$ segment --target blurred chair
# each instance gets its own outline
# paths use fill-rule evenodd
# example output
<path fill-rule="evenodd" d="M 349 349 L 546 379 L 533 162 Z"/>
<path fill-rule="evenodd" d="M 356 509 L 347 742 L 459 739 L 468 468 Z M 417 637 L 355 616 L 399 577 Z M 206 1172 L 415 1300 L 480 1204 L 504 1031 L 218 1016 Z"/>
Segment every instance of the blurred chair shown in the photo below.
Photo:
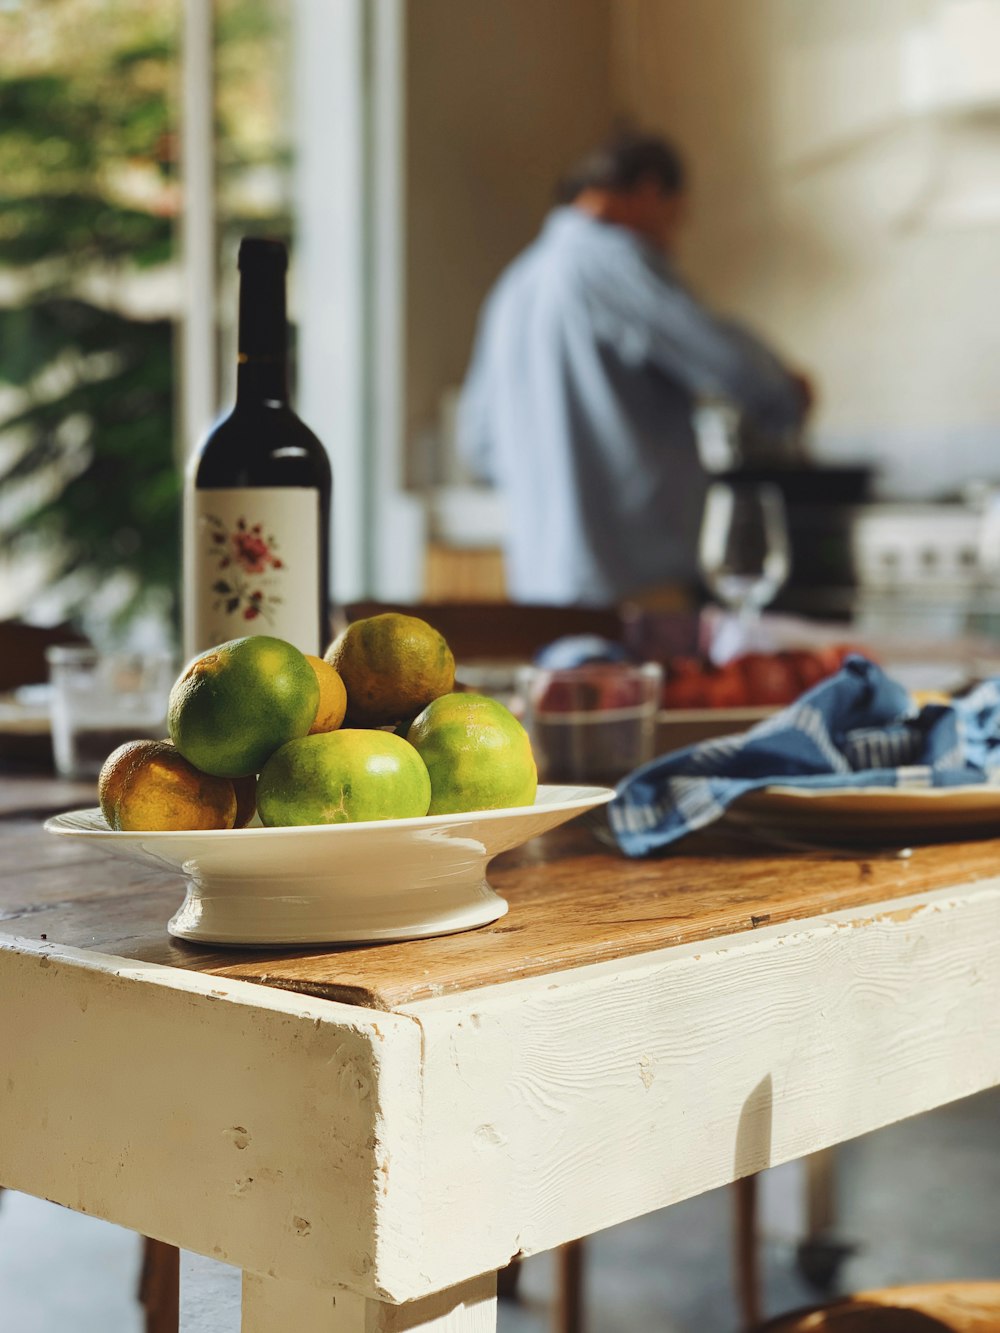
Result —
<path fill-rule="evenodd" d="M 806 1230 L 795 1251 L 798 1270 L 813 1289 L 821 1293 L 832 1292 L 844 1262 L 857 1247 L 836 1234 L 836 1147 L 815 1151 L 803 1159 L 805 1171 L 804 1194 Z M 743 1330 L 753 1330 L 761 1317 L 761 1300 L 759 1226 L 759 1174 L 752 1174 L 735 1181 L 731 1188 L 733 1208 L 733 1280 Z"/>
<path fill-rule="evenodd" d="M 144 1238 L 138 1297 L 145 1314 L 145 1333 L 179 1333 L 179 1250 L 174 1246 L 149 1238 Z"/>
<path fill-rule="evenodd" d="M 39 627 L 12 620 L 0 621 L 0 693 L 8 692 L 22 685 L 40 683 L 48 679 L 48 670 L 45 655 L 47 647 L 58 644 L 83 644 L 87 641 L 79 632 L 66 625 L 51 627 Z"/>
<path fill-rule="evenodd" d="M 44 682 L 49 674 L 44 652 L 50 645 L 88 642 L 80 633 L 65 625 L 43 628 L 12 621 L 1 621 L 0 626 L 0 692 L 10 691 L 22 685 Z M 179 1325 L 179 1252 L 174 1246 L 143 1237 L 143 1253 L 138 1298 L 145 1312 L 145 1333 L 177 1333 Z"/>
<path fill-rule="evenodd" d="M 836 1302 L 824 1308 L 800 1311 L 774 1319 L 759 1327 L 756 1333 L 995 1333 L 1000 1327 L 1000 1282 L 955 1282 L 887 1289 L 862 1293 Z"/>
<path fill-rule="evenodd" d="M 444 635 L 458 661 L 487 660 L 529 661 L 538 649 L 564 635 L 593 634 L 618 642 L 622 634 L 622 623 L 617 610 L 577 607 L 523 605 L 506 602 L 427 602 L 408 604 L 362 601 L 342 607 L 342 621 L 350 622 L 385 612 L 400 612 L 422 618 Z"/>
<path fill-rule="evenodd" d="M 752 1174 L 733 1183 L 730 1193 L 733 1209 L 733 1279 L 741 1329 L 751 1330 L 760 1318 L 760 1296 L 757 1212 L 758 1205 L 757 1176 Z M 585 1283 L 586 1240 L 580 1239 L 560 1247 L 556 1253 L 556 1294 L 552 1322 L 553 1333 L 582 1333 L 585 1321 Z M 497 1292 L 509 1299 L 517 1299 L 517 1260 L 501 1274 Z"/>

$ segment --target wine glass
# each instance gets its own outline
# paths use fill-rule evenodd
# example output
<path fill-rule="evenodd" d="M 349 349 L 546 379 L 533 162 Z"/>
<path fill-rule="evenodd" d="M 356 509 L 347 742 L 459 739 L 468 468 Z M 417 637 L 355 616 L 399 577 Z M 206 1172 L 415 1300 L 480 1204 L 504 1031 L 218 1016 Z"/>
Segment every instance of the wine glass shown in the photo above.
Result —
<path fill-rule="evenodd" d="M 786 580 L 790 569 L 790 551 L 784 503 L 780 490 L 772 484 L 732 480 L 714 482 L 707 491 L 699 541 L 699 563 L 703 578 L 713 595 L 745 623 L 755 620 L 763 607 L 770 603 Z"/>

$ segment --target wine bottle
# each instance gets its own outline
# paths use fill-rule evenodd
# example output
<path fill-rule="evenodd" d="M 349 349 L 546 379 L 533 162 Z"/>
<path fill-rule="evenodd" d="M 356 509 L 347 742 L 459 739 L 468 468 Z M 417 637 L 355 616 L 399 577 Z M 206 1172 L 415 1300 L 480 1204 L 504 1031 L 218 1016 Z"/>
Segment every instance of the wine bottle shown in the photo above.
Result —
<path fill-rule="evenodd" d="M 189 657 L 223 641 L 252 634 L 266 634 L 287 640 L 306 653 L 321 654 L 329 638 L 328 561 L 332 470 L 324 447 L 290 407 L 287 376 L 286 249 L 279 241 L 246 237 L 240 247 L 239 347 L 236 400 L 232 411 L 211 430 L 192 461 L 185 488 L 184 547 L 184 648 Z"/>

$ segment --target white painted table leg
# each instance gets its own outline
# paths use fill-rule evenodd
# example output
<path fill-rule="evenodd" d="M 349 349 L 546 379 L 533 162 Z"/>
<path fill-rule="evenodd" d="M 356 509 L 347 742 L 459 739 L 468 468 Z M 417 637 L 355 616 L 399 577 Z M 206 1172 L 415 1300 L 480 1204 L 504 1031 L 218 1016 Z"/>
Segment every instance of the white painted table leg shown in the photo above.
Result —
<path fill-rule="evenodd" d="M 496 1333 L 496 1274 L 492 1273 L 423 1299 L 396 1306 L 371 1300 L 348 1292 L 317 1288 L 303 1283 L 244 1273 L 242 1333 L 372 1333 L 491 1333 Z"/>

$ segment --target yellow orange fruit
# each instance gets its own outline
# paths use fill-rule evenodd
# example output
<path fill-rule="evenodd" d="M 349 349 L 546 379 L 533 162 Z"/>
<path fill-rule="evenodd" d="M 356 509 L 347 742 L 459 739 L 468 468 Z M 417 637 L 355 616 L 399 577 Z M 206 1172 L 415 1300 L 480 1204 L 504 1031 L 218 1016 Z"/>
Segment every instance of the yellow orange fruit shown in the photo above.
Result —
<path fill-rule="evenodd" d="M 432 797 L 428 813 L 438 814 L 533 805 L 537 789 L 537 770 L 527 732 L 509 710 L 491 697 L 470 693 L 449 693 L 433 701 L 413 720 L 406 737 L 425 762 L 431 779 Z"/>
<path fill-rule="evenodd" d="M 171 739 L 184 757 L 205 773 L 232 778 L 259 772 L 270 755 L 288 741 L 307 734 L 316 716 L 320 690 L 316 675 L 305 656 L 291 644 L 277 638 L 261 635 L 232 640 L 207 651 L 189 663 L 171 690 L 168 706 L 168 726 Z"/>
<path fill-rule="evenodd" d="M 139 831 L 232 829 L 236 820 L 237 802 L 233 784 L 229 779 L 205 774 L 188 762 L 169 741 L 139 740 L 120 745 L 106 760 L 99 778 L 99 797 L 102 813 L 111 828 L 118 831 Z"/>
<path fill-rule="evenodd" d="M 431 799 L 430 779 L 423 761 L 410 744 L 391 733 L 375 730 L 343 729 L 294 740 L 281 747 L 268 761 L 260 774 L 257 791 L 258 811 L 265 826 L 331 824 L 424 816 Z"/>
<path fill-rule="evenodd" d="M 308 734 L 317 734 L 337 730 L 343 723 L 347 706 L 347 693 L 342 679 L 334 667 L 324 659 L 307 654 L 306 659 L 315 673 L 319 687 L 319 702 L 315 718 Z"/>
<path fill-rule="evenodd" d="M 444 637 L 425 621 L 417 617 L 390 612 L 356 621 L 349 625 L 327 649 L 325 658 L 340 674 L 347 691 L 346 723 L 350 728 L 390 726 L 413 717 L 431 701 L 454 689 L 455 660 Z"/>

